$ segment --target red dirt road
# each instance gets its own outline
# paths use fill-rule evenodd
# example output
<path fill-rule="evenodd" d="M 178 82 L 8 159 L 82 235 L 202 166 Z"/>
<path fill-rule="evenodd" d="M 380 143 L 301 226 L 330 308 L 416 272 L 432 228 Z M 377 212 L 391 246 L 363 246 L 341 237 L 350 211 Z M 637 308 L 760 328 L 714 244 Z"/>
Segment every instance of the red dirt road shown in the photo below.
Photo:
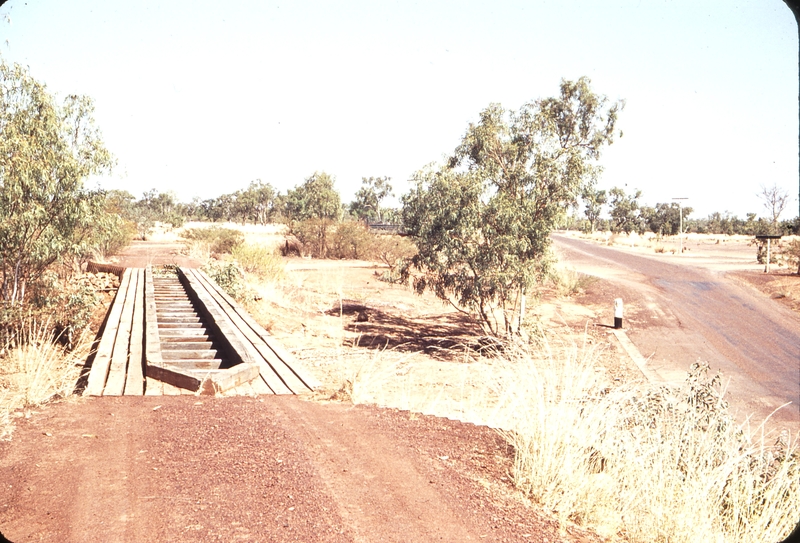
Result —
<path fill-rule="evenodd" d="M 543 518 L 516 496 L 505 476 L 510 468 L 510 452 L 504 441 L 491 429 L 391 410 L 309 402 L 295 397 L 217 398 L 178 397 L 99 398 L 55 405 L 19 423 L 13 441 L 0 444 L 0 532 L 14 543 L 33 541 L 71 542 L 110 541 L 146 542 L 239 541 L 367 542 L 490 541 L 595 541 L 579 535 L 559 536 L 555 523 Z"/>

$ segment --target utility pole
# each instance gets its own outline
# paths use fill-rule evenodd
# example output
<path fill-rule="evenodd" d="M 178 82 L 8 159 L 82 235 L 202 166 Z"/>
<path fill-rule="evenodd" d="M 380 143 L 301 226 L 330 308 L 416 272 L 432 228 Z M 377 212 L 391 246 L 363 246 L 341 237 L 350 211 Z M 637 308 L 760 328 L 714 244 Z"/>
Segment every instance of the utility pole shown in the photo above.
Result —
<path fill-rule="evenodd" d="M 686 197 L 677 197 L 672 199 L 678 201 L 679 209 L 679 254 L 683 255 L 682 254 L 683 250 L 682 241 L 683 232 L 682 223 L 682 201 L 689 199 Z"/>
<path fill-rule="evenodd" d="M 795 18 L 798 25 L 798 36 L 800 39 L 800 6 L 798 6 L 797 2 L 790 0 L 784 0 L 787 6 L 792 12 Z M 798 63 L 800 66 L 800 54 L 798 57 Z M 798 101 L 800 104 L 800 94 L 798 97 Z M 799 188 L 798 195 L 800 196 L 800 186 Z M 798 140 L 800 143 L 800 134 Z M 798 202 L 800 203 L 800 197 Z"/>

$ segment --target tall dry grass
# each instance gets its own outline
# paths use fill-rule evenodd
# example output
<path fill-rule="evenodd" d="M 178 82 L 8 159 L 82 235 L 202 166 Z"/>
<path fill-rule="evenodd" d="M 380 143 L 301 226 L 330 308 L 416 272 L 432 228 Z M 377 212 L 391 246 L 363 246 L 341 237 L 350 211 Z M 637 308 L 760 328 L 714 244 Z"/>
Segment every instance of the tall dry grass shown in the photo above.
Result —
<path fill-rule="evenodd" d="M 401 360 L 381 364 L 381 355 L 372 356 L 351 377 L 351 397 L 355 403 L 375 403 L 490 425 L 500 431 L 515 448 L 513 480 L 524 493 L 562 520 L 592 528 L 605 537 L 636 542 L 749 542 L 782 541 L 800 518 L 800 454 L 796 437 L 768 432 L 763 424 L 737 423 L 729 412 L 718 377 L 707 375 L 707 367 L 694 365 L 682 386 L 635 385 L 611 387 L 597 367 L 598 354 L 593 349 L 550 339 L 535 349 L 518 345 L 496 358 L 463 365 L 449 376 L 449 383 L 430 383 L 428 395 L 414 394 L 414 370 Z"/>
<path fill-rule="evenodd" d="M 73 393 L 85 360 L 88 356 L 91 348 L 91 341 L 84 337 L 77 344 L 76 348 L 69 350 L 59 343 L 50 322 L 34 322 L 28 324 L 3 346 L 0 358 L 0 439 L 9 437 L 13 430 L 13 414 L 21 410 L 37 407 L 56 399 L 68 397 Z"/>

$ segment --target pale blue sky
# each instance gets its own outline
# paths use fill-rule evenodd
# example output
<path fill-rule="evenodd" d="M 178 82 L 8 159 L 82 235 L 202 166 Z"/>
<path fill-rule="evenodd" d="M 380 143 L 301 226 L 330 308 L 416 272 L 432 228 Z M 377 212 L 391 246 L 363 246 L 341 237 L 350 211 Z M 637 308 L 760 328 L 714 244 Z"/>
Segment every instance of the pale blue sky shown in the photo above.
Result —
<path fill-rule="evenodd" d="M 560 78 L 591 77 L 595 91 L 628 101 L 619 123 L 625 135 L 606 151 L 600 188 L 640 188 L 648 205 L 684 196 L 699 216 L 726 209 L 740 216 L 764 211 L 756 196 L 760 183 L 780 185 L 793 195 L 785 219 L 798 214 L 798 50 L 796 22 L 782 0 L 657 1 L 645 0 L 357 2 L 189 1 L 153 2 L 10 0 L 0 8 L 12 21 L 0 23 L 0 51 L 5 58 L 25 65 L 56 94 L 86 93 L 95 99 L 97 121 L 120 166 L 100 186 L 126 189 L 138 197 L 149 188 L 175 192 L 181 200 L 213 197 L 242 188 L 258 177 L 284 192 L 318 170 L 334 174 L 344 201 L 349 201 L 365 176 L 391 176 L 396 193 L 406 192 L 409 174 L 453 151 L 471 120 L 492 101 L 514 110 L 527 101 L 557 93 Z"/>

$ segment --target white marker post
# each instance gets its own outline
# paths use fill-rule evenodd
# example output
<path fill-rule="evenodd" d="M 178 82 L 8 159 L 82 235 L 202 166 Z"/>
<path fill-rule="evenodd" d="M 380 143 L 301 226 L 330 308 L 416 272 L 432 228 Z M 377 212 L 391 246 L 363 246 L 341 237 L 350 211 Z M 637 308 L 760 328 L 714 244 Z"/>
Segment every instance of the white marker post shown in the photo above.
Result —
<path fill-rule="evenodd" d="M 623 311 L 623 301 L 620 297 L 614 300 L 614 329 L 622 329 Z"/>

